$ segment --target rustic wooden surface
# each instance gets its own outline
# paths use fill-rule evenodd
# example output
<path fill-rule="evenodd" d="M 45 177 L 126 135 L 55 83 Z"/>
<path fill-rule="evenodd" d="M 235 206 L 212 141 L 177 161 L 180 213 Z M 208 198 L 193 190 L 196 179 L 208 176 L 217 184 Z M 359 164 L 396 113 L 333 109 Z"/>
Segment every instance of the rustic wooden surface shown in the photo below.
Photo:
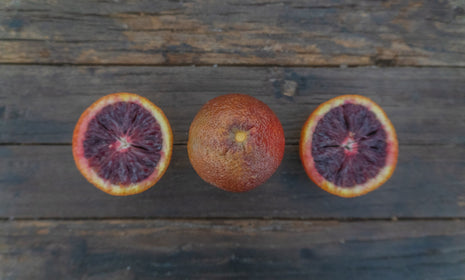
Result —
<path fill-rule="evenodd" d="M 465 195 L 463 191 L 465 179 L 465 148 L 455 146 L 401 146 L 398 166 L 392 178 L 378 190 L 363 197 L 352 199 L 345 199 L 333 196 L 321 190 L 308 179 L 299 159 L 297 146 L 287 146 L 284 159 L 278 171 L 263 185 L 247 193 L 228 193 L 210 186 L 198 177 L 188 161 L 186 145 L 175 145 L 171 164 L 167 172 L 157 185 L 142 194 L 129 197 L 115 197 L 107 195 L 86 182 L 75 167 L 70 146 L 48 146 L 8 146 L 0 148 L 0 179 L 0 216 L 8 218 L 108 218 L 128 217 L 163 218 L 183 217 L 250 218 L 339 218 L 346 219 L 369 218 L 418 218 L 465 217 Z"/>
<path fill-rule="evenodd" d="M 221 279 L 359 279 L 363 280 L 382 279 L 462 279 L 465 272 L 463 265 L 465 221 L 367 222 L 343 222 L 273 221 L 239 220 L 231 221 L 167 220 L 147 221 L 110 220 L 106 221 L 23 221 L 3 224 L 0 240 L 3 244 L 0 258 L 2 270 L 0 274 L 1 279 Z"/>
<path fill-rule="evenodd" d="M 395 126 L 401 145 L 436 145 L 465 144 L 465 78 L 465 68 L 373 68 L 369 67 L 341 69 L 337 68 L 192 67 L 68 67 L 46 66 L 0 66 L 0 74 L 3 78 L 0 129 L 5 132 L 0 135 L 0 143 L 70 143 L 74 126 L 81 113 L 98 98 L 109 93 L 124 91 L 135 92 L 147 97 L 164 110 L 174 130 L 174 142 L 180 144 L 185 144 L 190 123 L 197 112 L 205 102 L 219 95 L 234 92 L 246 93 L 256 97 L 269 105 L 281 120 L 285 132 L 287 144 L 297 144 L 302 126 L 309 115 L 319 104 L 333 97 L 343 94 L 362 94 L 381 104 Z"/>
<path fill-rule="evenodd" d="M 45 0 L 41 1 L 5 0 L 0 5 L 0 62 L 13 63 L 40 63 L 184 65 L 188 64 L 259 65 L 277 64 L 282 65 L 409 65 L 464 66 L 465 5 L 462 0 L 437 1 L 417 0 L 404 1 L 392 0 L 380 1 L 362 0 L 336 1 L 318 0 L 314 1 L 298 0 L 289 1 L 277 0 L 240 0 L 218 1 L 204 0 L 162 1 L 140 0 L 127 1 L 85 0 Z"/>
<path fill-rule="evenodd" d="M 0 0 L 0 279 L 287 279 L 465 279 L 465 62 L 465 0 L 406 1 L 332 1 L 232 0 L 228 1 L 70 0 Z M 129 197 L 112 197 L 90 186 L 74 167 L 70 144 L 73 127 L 82 111 L 98 98 L 109 93 L 123 91 L 138 93 L 152 100 L 166 112 L 174 131 L 174 155 L 168 171 L 156 186 L 141 194 Z M 384 108 L 397 130 L 400 146 L 399 162 L 393 177 L 379 189 L 361 198 L 344 199 L 330 195 L 316 187 L 306 176 L 297 153 L 300 129 L 308 115 L 322 102 L 342 94 L 360 94 L 370 97 Z M 231 92 L 251 94 L 268 104 L 280 118 L 286 134 L 286 153 L 281 166 L 269 181 L 249 193 L 231 194 L 209 186 L 196 175 L 187 158 L 186 147 L 188 126 L 199 109 L 208 99 Z"/>

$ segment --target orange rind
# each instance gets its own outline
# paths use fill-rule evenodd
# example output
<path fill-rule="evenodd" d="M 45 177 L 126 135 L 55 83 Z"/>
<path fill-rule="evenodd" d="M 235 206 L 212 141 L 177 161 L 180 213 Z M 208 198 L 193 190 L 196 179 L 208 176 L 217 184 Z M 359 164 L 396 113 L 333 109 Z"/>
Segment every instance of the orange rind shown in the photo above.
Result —
<path fill-rule="evenodd" d="M 190 161 L 197 174 L 205 181 L 224 190 L 234 192 L 243 192 L 248 191 L 265 182 L 276 170 L 280 164 L 284 153 L 285 142 L 283 129 L 279 120 L 272 110 L 264 103 L 253 97 L 242 94 L 227 94 L 213 99 L 207 102 L 196 115 L 190 127 L 187 149 Z"/>

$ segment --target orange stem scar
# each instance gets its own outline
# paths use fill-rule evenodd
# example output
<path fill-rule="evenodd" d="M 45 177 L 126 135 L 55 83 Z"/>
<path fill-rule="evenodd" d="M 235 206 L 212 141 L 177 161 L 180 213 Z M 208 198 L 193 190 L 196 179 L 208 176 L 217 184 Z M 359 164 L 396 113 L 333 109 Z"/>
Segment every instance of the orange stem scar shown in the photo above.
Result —
<path fill-rule="evenodd" d="M 235 133 L 235 141 L 240 143 L 246 140 L 247 136 L 247 133 L 243 131 L 239 131 Z"/>

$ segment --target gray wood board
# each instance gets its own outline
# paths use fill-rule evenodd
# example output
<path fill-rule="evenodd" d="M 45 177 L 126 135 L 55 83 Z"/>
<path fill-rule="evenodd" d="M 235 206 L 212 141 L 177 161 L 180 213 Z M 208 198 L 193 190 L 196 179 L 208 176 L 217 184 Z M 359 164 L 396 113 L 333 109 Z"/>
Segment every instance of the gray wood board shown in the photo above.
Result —
<path fill-rule="evenodd" d="M 237 220 L 231 221 L 169 220 L 121 221 L 24 221 L 0 223 L 0 279 L 95 279 L 284 279 L 409 279 L 430 280 L 437 279 L 452 280 L 462 279 L 465 272 L 464 254 L 465 246 L 465 221 L 331 222 Z"/>
<path fill-rule="evenodd" d="M 126 197 L 113 197 L 99 190 L 86 181 L 76 168 L 73 160 L 70 146 L 43 146 L 0 146 L 0 217 L 7 218 L 94 218 L 149 217 L 168 218 L 172 217 L 263 218 L 385 218 L 397 217 L 418 218 L 465 217 L 465 150 L 463 146 L 400 146 L 399 162 L 392 178 L 377 190 L 358 198 L 346 199 L 333 196 L 318 188 L 307 176 L 299 159 L 297 146 L 287 146 L 283 162 L 276 173 L 266 183 L 247 193 L 230 193 L 216 188 L 204 182 L 193 170 L 187 156 L 186 145 L 175 145 L 171 163 L 166 174 L 156 185 L 142 194 Z"/>
<path fill-rule="evenodd" d="M 375 65 L 390 66 L 394 65 L 427 66 L 464 66 L 465 4 L 459 0 L 437 1 L 398 1 L 394 0 L 380 1 L 360 0 L 340 1 L 311 1 L 253 0 L 212 1 L 208 0 L 160 1 L 48 0 L 30 1 L 1 1 L 0 6 L 0 63 L 44 63 L 186 65 L 190 64 L 257 65 L 290 65 L 313 66 L 344 65 Z"/>
<path fill-rule="evenodd" d="M 370 97 L 384 109 L 396 128 L 400 144 L 412 145 L 434 145 L 465 144 L 465 69 L 456 68 L 287 68 L 237 67 L 64 67 L 42 66 L 10 66 L 2 65 L 0 71 L 0 143 L 71 143 L 73 129 L 81 113 L 100 97 L 113 92 L 133 92 L 148 98 L 164 110 L 174 131 L 174 142 L 180 144 L 186 143 L 190 123 L 201 106 L 210 99 L 220 95 L 235 92 L 250 94 L 267 103 L 275 112 L 282 122 L 288 144 L 297 144 L 302 126 L 312 111 L 321 103 L 333 97 L 344 94 L 360 94 Z"/>

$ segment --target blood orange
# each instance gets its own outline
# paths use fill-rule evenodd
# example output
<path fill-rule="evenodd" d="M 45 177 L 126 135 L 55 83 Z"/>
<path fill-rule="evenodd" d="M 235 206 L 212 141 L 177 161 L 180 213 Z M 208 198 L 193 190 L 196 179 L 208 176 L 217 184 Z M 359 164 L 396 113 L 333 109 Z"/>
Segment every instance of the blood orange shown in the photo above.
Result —
<path fill-rule="evenodd" d="M 398 143 L 395 130 L 385 113 L 376 103 L 365 97 L 357 95 L 344 95 L 332 99 L 322 104 L 310 115 L 301 132 L 300 149 L 300 156 L 308 176 L 321 188 L 333 194 L 344 197 L 351 197 L 363 195 L 377 188 L 390 178 L 396 166 L 398 153 Z"/>
<path fill-rule="evenodd" d="M 108 95 L 98 100 L 84 111 L 75 127 L 72 146 L 74 159 L 79 170 L 87 180 L 106 193 L 122 196 L 139 193 L 151 187 L 162 177 L 168 166 L 171 158 L 173 137 L 170 125 L 162 110 L 145 98 L 131 93 L 118 93 Z"/>
<path fill-rule="evenodd" d="M 277 169 L 283 157 L 285 142 L 283 129 L 279 120 L 270 108 L 265 104 L 257 99 L 247 95 L 239 94 L 228 94 L 212 99 L 205 104 L 195 117 L 190 127 L 188 143 L 188 156 L 195 170 L 206 182 L 225 190 L 235 192 L 242 192 L 250 190 L 265 182 Z"/>

